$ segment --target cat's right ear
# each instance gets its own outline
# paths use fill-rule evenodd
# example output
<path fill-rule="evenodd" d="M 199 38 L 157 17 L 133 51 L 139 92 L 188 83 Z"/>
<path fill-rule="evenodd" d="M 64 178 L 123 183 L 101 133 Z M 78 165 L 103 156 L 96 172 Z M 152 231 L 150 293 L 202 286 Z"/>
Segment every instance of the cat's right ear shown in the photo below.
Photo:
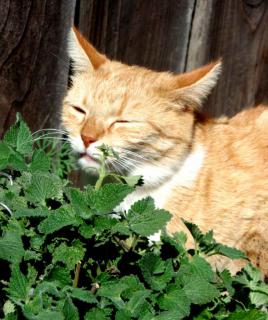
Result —
<path fill-rule="evenodd" d="M 92 71 L 97 69 L 108 60 L 105 55 L 102 54 L 97 51 L 83 36 L 74 26 L 70 32 L 68 42 L 68 51 L 69 55 L 73 62 L 73 66 L 75 71 L 79 72 L 83 72 Z"/>

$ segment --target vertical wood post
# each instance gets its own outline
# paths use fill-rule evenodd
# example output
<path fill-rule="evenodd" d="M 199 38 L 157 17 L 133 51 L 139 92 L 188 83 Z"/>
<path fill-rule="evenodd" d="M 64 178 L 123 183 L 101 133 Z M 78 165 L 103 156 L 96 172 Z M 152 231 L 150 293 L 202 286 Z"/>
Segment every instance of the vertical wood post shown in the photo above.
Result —
<path fill-rule="evenodd" d="M 21 1 L 11 0 L 0 1 L 0 137 L 14 120 L 16 112 L 20 112 L 33 130 L 45 127 L 56 127 L 58 123 L 60 105 L 63 95 L 66 90 L 69 66 L 66 49 L 67 35 L 73 22 L 75 0 L 25 0 Z"/>

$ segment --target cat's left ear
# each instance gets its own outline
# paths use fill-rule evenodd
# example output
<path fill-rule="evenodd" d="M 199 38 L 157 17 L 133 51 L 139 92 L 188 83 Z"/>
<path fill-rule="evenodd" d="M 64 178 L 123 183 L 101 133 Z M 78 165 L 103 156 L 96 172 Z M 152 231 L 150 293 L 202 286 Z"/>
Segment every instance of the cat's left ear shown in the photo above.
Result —
<path fill-rule="evenodd" d="M 208 96 L 216 85 L 217 81 L 222 69 L 222 64 L 220 60 L 211 63 L 193 71 L 179 75 L 175 75 L 169 84 L 168 94 L 171 99 L 175 102 L 182 106 L 186 106 L 195 109 L 201 107 L 203 102 Z"/>
<path fill-rule="evenodd" d="M 97 51 L 83 36 L 74 26 L 70 32 L 68 42 L 68 52 L 70 57 L 73 61 L 73 66 L 75 71 L 80 72 L 92 71 L 97 69 L 108 60 L 105 55 L 102 54 Z"/>

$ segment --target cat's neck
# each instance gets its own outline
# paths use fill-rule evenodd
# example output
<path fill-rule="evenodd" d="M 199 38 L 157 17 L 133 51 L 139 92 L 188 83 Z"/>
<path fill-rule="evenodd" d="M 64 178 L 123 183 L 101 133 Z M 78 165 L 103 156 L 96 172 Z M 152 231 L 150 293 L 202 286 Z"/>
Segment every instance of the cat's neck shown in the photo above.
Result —
<path fill-rule="evenodd" d="M 147 163 L 131 172 L 131 175 L 141 175 L 143 178 L 144 184 L 141 189 L 145 191 L 151 192 L 170 183 L 187 187 L 191 185 L 196 178 L 199 172 L 202 167 L 206 152 L 206 139 L 208 128 L 211 124 L 198 124 L 195 128 L 192 141 L 183 156 L 179 155 L 176 161 L 171 165 L 164 161 L 160 162 Z"/>

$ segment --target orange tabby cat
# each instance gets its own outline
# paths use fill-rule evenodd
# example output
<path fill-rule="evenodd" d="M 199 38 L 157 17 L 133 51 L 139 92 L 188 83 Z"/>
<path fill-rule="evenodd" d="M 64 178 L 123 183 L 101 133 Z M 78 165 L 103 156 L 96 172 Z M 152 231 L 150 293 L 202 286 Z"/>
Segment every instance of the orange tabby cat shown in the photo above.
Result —
<path fill-rule="evenodd" d="M 264 274 L 268 273 L 268 109 L 263 106 L 244 111 L 230 119 L 206 119 L 199 111 L 204 100 L 216 84 L 221 68 L 220 62 L 210 64 L 187 74 L 175 75 L 165 72 L 157 72 L 135 66 L 128 66 L 122 63 L 110 60 L 95 50 L 81 35 L 78 31 L 73 30 L 69 42 L 69 49 L 75 72 L 72 81 L 72 85 L 65 99 L 62 114 L 63 125 L 69 133 L 73 149 L 81 154 L 79 162 L 83 168 L 98 167 L 99 151 L 96 147 L 104 143 L 114 148 L 121 156 L 120 160 L 109 160 L 107 166 L 131 175 L 143 175 L 144 185 L 140 187 L 122 203 L 121 209 L 127 209 L 135 201 L 149 195 L 155 199 L 156 206 L 162 207 L 172 212 L 173 216 L 167 228 L 170 233 L 185 229 L 181 221 L 182 217 L 197 224 L 204 232 L 213 229 L 217 241 L 244 250 L 255 264 L 261 268 Z M 234 272 L 243 265 L 243 261 L 230 261 L 226 258 L 220 258 L 214 261 L 221 268 L 227 265 Z"/>

